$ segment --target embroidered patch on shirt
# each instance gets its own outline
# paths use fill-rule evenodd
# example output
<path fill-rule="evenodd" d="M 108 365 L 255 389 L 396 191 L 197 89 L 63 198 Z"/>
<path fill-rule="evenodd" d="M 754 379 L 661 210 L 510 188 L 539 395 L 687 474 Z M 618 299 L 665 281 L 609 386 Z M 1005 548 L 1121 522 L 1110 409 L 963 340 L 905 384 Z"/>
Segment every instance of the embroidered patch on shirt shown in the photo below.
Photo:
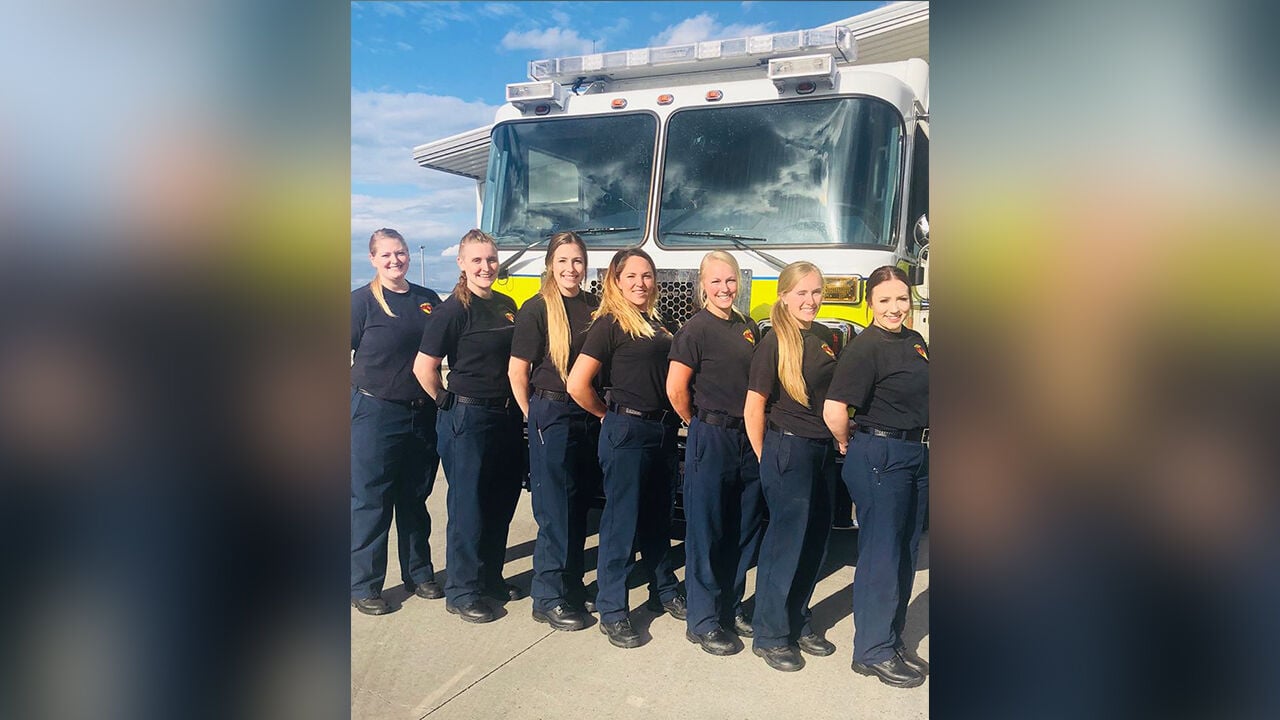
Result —
<path fill-rule="evenodd" d="M 823 342 L 821 345 L 822 350 L 827 354 L 834 359 L 836 356 L 832 349 L 827 343 Z"/>
<path fill-rule="evenodd" d="M 914 344 L 914 348 L 919 355 L 927 361 L 928 361 L 928 356 L 926 351 L 923 346 L 917 343 L 918 344 Z"/>
<path fill-rule="evenodd" d="M 505 314 L 504 312 L 504 316 L 508 321 L 509 322 L 514 322 L 514 314 L 511 312 L 506 312 Z"/>
<path fill-rule="evenodd" d="M 432 307 L 431 303 L 423 303 L 419 306 L 423 313 L 429 315 L 432 313 Z"/>
<path fill-rule="evenodd" d="M 750 343 L 754 345 L 755 339 L 753 334 L 750 329 L 744 329 L 742 334 L 745 339 Z"/>

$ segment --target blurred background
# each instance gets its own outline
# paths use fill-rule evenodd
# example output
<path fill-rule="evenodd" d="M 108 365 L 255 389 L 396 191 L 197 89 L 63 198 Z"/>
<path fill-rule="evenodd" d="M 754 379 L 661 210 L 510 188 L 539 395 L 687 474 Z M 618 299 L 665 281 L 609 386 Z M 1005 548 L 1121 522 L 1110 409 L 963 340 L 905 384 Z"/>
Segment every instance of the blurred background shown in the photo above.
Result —
<path fill-rule="evenodd" d="M 5 570 L 0 717 L 340 717 L 348 714 L 347 485 L 350 146 L 349 5 L 337 2 L 128 2 L 97 6 L 53 0 L 11 11 L 0 30 L 0 59 L 9 71 L 0 103 L 0 349 L 0 526 Z M 1066 4 L 938 3 L 932 10 L 934 474 L 931 532 L 932 713 L 937 717 L 1276 717 L 1280 707 L 1271 648 L 1280 638 L 1280 528 L 1274 466 L 1280 253 L 1271 229 L 1277 173 L 1274 11 L 1260 3 L 1088 2 Z"/>

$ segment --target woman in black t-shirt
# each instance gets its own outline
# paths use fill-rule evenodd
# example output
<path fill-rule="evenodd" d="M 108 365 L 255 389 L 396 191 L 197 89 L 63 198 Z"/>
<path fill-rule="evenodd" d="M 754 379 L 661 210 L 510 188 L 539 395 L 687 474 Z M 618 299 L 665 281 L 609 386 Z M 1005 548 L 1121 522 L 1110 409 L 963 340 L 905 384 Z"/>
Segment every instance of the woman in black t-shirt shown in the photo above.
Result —
<path fill-rule="evenodd" d="M 447 562 L 446 609 L 468 622 L 483 623 L 496 618 L 481 596 L 503 601 L 519 599 L 523 593 L 502 578 L 508 530 L 518 500 L 524 463 L 511 461 L 522 456 L 519 408 L 511 397 L 507 373 L 516 309 L 513 299 L 491 289 L 499 267 L 494 239 L 479 230 L 470 230 L 460 241 L 457 262 L 462 274 L 451 296 L 436 310 L 421 339 L 413 372 L 439 408 L 437 427 L 440 453 L 448 485 Z M 450 368 L 448 390 L 443 387 L 440 365 L 446 357 Z"/>
<path fill-rule="evenodd" d="M 759 333 L 756 323 L 735 310 L 740 271 L 735 257 L 723 251 L 713 251 L 704 256 L 699 269 L 699 292 L 703 308 L 680 328 L 673 341 L 666 391 L 675 410 L 688 425 L 683 496 L 686 521 L 687 638 L 715 656 L 739 653 L 741 645 L 729 628 L 746 637 L 753 632 L 741 609 L 747 574 L 759 547 L 763 509 L 758 460 L 747 437 L 742 415 L 750 365 Z"/>
<path fill-rule="evenodd" d="M 639 647 L 643 638 L 630 626 L 626 578 L 634 563 L 633 547 L 638 544 L 644 565 L 653 577 L 651 591 L 664 609 L 679 619 L 685 618 L 685 602 L 667 554 L 670 546 L 670 518 L 678 421 L 667 402 L 665 383 L 672 337 L 657 313 L 656 271 L 649 254 L 637 248 L 616 252 L 606 273 L 602 300 L 566 383 L 572 398 L 592 415 L 602 418 L 599 454 L 606 500 L 599 533 L 597 608 L 601 630 L 615 647 Z M 606 405 L 591 383 L 603 369 L 611 382 Z"/>
<path fill-rule="evenodd" d="M 558 630 L 573 631 L 585 628 L 589 620 L 583 609 L 585 593 L 582 583 L 587 510 L 600 474 L 596 455 L 600 423 L 569 398 L 565 386 L 568 371 L 579 352 L 593 311 L 600 305 L 597 297 L 582 290 L 581 283 L 587 272 L 587 247 L 578 235 L 567 231 L 552 236 L 547 249 L 540 293 L 523 304 L 516 320 L 508 373 L 513 395 L 528 420 L 530 475 L 533 510 L 539 528 L 533 554 L 532 617 Z"/>
<path fill-rule="evenodd" d="M 778 298 L 771 310 L 772 331 L 764 337 L 752 360 L 744 410 L 747 432 L 760 463 L 761 484 L 770 517 L 759 552 L 754 620 L 753 652 L 764 659 L 769 666 L 782 671 L 797 671 L 805 665 L 799 651 L 814 655 L 830 655 L 836 648 L 810 626 L 809 600 L 817 580 L 831 521 L 831 503 L 835 477 L 835 450 L 820 412 L 835 365 L 833 332 L 815 320 L 822 301 L 823 276 L 817 267 L 807 261 L 789 264 L 778 276 Z"/>
<path fill-rule="evenodd" d="M 352 292 L 351 325 L 352 366 L 351 425 L 351 602 L 361 613 L 378 616 L 394 609 L 381 597 L 386 571 L 388 535 L 393 515 L 396 521 L 401 575 L 406 589 L 425 599 L 444 596 L 435 580 L 429 545 L 430 519 L 425 506 L 440 462 L 436 453 L 435 408 L 411 372 L 415 353 L 427 320 L 440 299 L 433 290 L 410 283 L 406 278 L 411 256 L 401 233 L 385 227 L 373 233 L 369 244 L 370 260 L 377 273 L 372 281 Z"/>
<path fill-rule="evenodd" d="M 824 419 L 842 452 L 848 451 L 842 475 L 857 509 L 859 552 L 853 591 L 854 641 L 853 670 L 896 687 L 914 687 L 923 684 L 929 664 L 903 645 L 901 638 L 914 579 L 918 550 L 928 505 L 928 351 L 923 337 L 904 325 L 911 306 L 907 275 L 895 266 L 883 266 L 869 275 L 865 293 L 873 315 L 873 324 L 857 336 L 842 353 L 825 402 Z M 849 438 L 849 409 L 853 410 L 858 432 Z"/>

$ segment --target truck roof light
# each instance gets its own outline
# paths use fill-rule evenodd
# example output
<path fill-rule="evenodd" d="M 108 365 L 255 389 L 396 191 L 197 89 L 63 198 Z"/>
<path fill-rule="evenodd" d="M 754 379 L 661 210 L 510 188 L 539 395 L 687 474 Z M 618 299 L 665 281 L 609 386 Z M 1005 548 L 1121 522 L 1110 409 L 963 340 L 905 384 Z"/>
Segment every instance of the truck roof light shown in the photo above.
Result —
<path fill-rule="evenodd" d="M 796 89 L 797 94 L 805 95 L 813 93 L 816 89 L 817 85 L 812 81 L 803 81 L 797 84 Z"/>
<path fill-rule="evenodd" d="M 763 55 L 775 58 L 823 52 L 844 62 L 853 62 L 855 55 L 855 42 L 851 31 L 845 26 L 838 26 L 668 46 L 617 51 L 531 61 L 527 67 L 530 80 L 568 83 L 585 75 L 589 78 L 604 77 L 613 79 L 670 73 L 749 67 L 756 65 Z"/>
<path fill-rule="evenodd" d="M 624 109 L 627 105 L 627 100 L 624 98 L 616 98 L 611 101 L 611 109 Z"/>
<path fill-rule="evenodd" d="M 540 104 L 535 107 L 534 111 L 535 115 L 541 116 L 549 114 L 550 110 L 550 105 L 546 104 Z"/>
<path fill-rule="evenodd" d="M 723 95 L 722 91 L 718 90 L 711 90 L 706 93 L 705 100 L 711 102 L 718 101 L 722 99 Z"/>
<path fill-rule="evenodd" d="M 833 87 L 836 67 L 832 55 L 823 54 L 796 57 L 770 59 L 768 63 L 768 75 L 780 92 L 783 91 L 788 81 L 811 81 Z"/>
<path fill-rule="evenodd" d="M 668 105 L 672 103 L 674 99 L 674 95 L 669 93 L 660 94 L 657 98 L 657 105 Z"/>
<path fill-rule="evenodd" d="M 544 103 L 563 108 L 566 94 L 564 88 L 559 83 L 552 81 L 543 81 L 541 82 L 515 83 L 506 85 L 506 98 L 508 102 L 525 111 L 531 105 Z"/>

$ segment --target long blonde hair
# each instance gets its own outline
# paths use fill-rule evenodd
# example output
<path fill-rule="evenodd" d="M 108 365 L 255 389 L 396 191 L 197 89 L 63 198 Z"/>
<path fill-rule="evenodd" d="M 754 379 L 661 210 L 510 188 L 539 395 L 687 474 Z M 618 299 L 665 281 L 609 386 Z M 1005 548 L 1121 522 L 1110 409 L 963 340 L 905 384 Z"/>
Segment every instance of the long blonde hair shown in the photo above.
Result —
<path fill-rule="evenodd" d="M 704 254 L 699 267 L 699 277 L 697 287 L 699 306 L 706 309 L 709 299 L 703 286 L 702 280 L 707 271 L 708 265 L 713 261 L 721 262 L 729 266 L 733 272 L 740 288 L 744 285 L 739 264 L 734 256 L 724 250 L 714 250 Z M 730 306 L 730 318 L 735 317 L 745 321 L 745 317 L 736 307 Z"/>
<path fill-rule="evenodd" d="M 585 278 L 587 249 L 583 240 L 574 232 L 562 232 L 551 236 L 546 253 L 539 294 L 545 302 L 548 327 L 548 345 L 549 355 L 560 376 L 562 381 L 567 380 L 572 332 L 567 315 L 563 297 L 554 276 L 553 261 L 556 250 L 565 245 L 574 244 L 582 251 L 584 258 L 583 272 Z"/>
<path fill-rule="evenodd" d="M 780 272 L 777 285 L 778 298 L 772 306 L 770 315 L 772 327 L 778 338 L 778 378 L 784 390 L 797 402 L 809 408 L 809 398 L 802 370 L 804 348 L 803 337 L 798 323 L 785 306 L 782 297 L 796 286 L 800 280 L 812 273 L 817 273 L 821 284 L 823 278 L 822 273 L 815 264 L 805 261 L 790 263 Z"/>
<path fill-rule="evenodd" d="M 604 279 L 601 303 L 593 315 L 593 319 L 597 319 L 607 314 L 612 315 L 627 334 L 634 338 L 652 338 L 656 334 L 648 319 L 660 320 L 660 315 L 657 309 L 658 289 L 656 282 L 656 267 L 651 257 L 643 250 L 636 247 L 617 251 L 611 260 Z M 620 275 L 627 260 L 632 257 L 639 257 L 647 261 L 655 275 L 655 284 L 653 292 L 649 296 L 643 316 L 632 303 L 623 297 L 620 282 Z"/>
<path fill-rule="evenodd" d="M 463 245 L 475 243 L 487 243 L 493 246 L 496 253 L 496 242 L 491 236 L 478 229 L 471 229 L 461 238 L 458 248 L 458 258 L 461 259 Z M 468 286 L 465 271 L 460 271 L 459 279 L 451 294 L 465 307 L 469 308 L 472 297 L 472 294 Z"/>
<path fill-rule="evenodd" d="M 407 250 L 407 244 L 403 237 L 398 231 L 388 228 L 381 228 L 372 233 L 369 243 L 370 258 L 374 256 L 377 240 L 381 238 L 397 240 Z M 370 284 L 372 295 L 385 314 L 391 317 L 397 317 L 388 304 L 385 298 L 383 286 L 375 272 L 375 276 Z"/>

